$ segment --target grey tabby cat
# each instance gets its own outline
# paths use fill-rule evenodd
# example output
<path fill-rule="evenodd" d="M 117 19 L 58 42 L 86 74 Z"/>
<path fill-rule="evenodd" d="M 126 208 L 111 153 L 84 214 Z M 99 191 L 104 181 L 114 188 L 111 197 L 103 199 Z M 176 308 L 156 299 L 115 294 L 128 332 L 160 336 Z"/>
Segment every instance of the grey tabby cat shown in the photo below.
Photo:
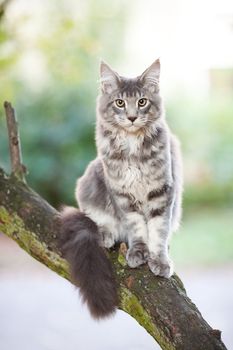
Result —
<path fill-rule="evenodd" d="M 96 142 L 98 153 L 97 158 L 89 164 L 83 176 L 77 181 L 76 196 L 81 212 L 76 209 L 66 208 L 62 214 L 62 243 L 63 251 L 71 266 L 73 279 L 78 282 L 84 299 L 88 304 L 93 316 L 97 318 L 107 316 L 115 310 L 117 303 L 116 288 L 111 267 L 102 247 L 111 248 L 118 241 L 124 241 L 128 243 L 128 249 L 126 258 L 129 266 L 135 268 L 147 262 L 153 274 L 169 278 L 173 272 L 173 266 L 168 254 L 168 246 L 171 233 L 178 228 L 181 215 L 182 177 L 180 152 L 177 140 L 171 133 L 166 123 L 161 99 L 159 91 L 160 61 L 156 60 L 142 75 L 133 79 L 124 78 L 111 69 L 106 63 L 101 62 L 100 71 L 101 91 L 97 104 Z"/>

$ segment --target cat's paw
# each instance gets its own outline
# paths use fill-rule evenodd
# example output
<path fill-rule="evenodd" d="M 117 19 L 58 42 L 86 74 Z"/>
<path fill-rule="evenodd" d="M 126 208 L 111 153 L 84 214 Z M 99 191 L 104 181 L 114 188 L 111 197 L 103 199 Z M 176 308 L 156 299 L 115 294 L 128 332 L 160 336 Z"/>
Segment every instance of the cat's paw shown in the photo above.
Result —
<path fill-rule="evenodd" d="M 169 257 L 163 256 L 165 257 L 155 257 L 153 256 L 148 259 L 148 264 L 151 271 L 157 276 L 159 276 L 167 278 L 171 277 L 173 273 L 173 264 Z"/>
<path fill-rule="evenodd" d="M 103 247 L 108 248 L 108 249 L 114 246 L 115 242 L 114 238 L 112 234 L 112 233 L 109 232 L 104 230 L 100 230 L 101 238 L 101 242 Z"/>
<path fill-rule="evenodd" d="M 134 268 L 135 268 L 145 263 L 147 260 L 149 256 L 149 252 L 147 247 L 145 243 L 138 243 L 129 248 L 126 255 L 126 259 L 129 267 Z"/>

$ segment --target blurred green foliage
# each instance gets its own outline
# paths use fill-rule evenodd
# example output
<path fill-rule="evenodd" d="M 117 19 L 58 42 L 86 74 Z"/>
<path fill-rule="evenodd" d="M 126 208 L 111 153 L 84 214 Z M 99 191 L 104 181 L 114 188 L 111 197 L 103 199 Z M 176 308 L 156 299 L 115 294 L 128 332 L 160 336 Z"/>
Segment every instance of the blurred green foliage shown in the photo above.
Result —
<path fill-rule="evenodd" d="M 202 206 L 201 210 L 197 208 L 195 209 L 185 211 L 181 227 L 178 233 L 173 235 L 171 245 L 171 255 L 177 266 L 187 267 L 204 265 L 208 266 L 227 263 L 233 261 L 233 217 L 231 209 L 213 208 L 208 207 L 204 208 Z"/>
<path fill-rule="evenodd" d="M 129 13 L 126 2 L 112 2 L 110 7 L 108 0 L 66 1 L 55 1 L 31 3 L 25 2 L 25 8 L 17 9 L 17 2 L 13 0 L 0 22 L 0 71 L 1 105 L 5 99 L 11 101 L 17 111 L 20 127 L 24 162 L 29 170 L 28 183 L 51 203 L 56 206 L 63 203 L 74 203 L 74 189 L 76 178 L 80 176 L 89 162 L 96 154 L 94 138 L 95 110 L 95 101 L 98 90 L 98 70 L 99 60 L 102 56 L 114 66 L 118 60 L 122 60 L 124 49 L 124 35 Z M 201 101 L 198 96 L 185 96 L 184 92 L 166 100 L 167 116 L 171 127 L 181 140 L 184 157 L 186 185 L 184 199 L 186 205 L 201 206 L 225 205 L 229 207 L 233 202 L 233 174 L 232 145 L 233 125 L 232 120 L 233 104 L 232 99 L 225 96 L 217 97 L 213 94 Z M 0 166 L 9 170 L 8 144 L 3 108 L 0 108 Z"/>
<path fill-rule="evenodd" d="M 21 1 L 11 0 L 0 20 L 0 68 L 1 106 L 5 100 L 11 101 L 17 111 L 20 128 L 24 162 L 29 171 L 27 180 L 30 185 L 53 205 L 57 207 L 63 203 L 74 204 L 74 188 L 77 177 L 81 176 L 89 161 L 95 157 L 96 153 L 94 137 L 95 113 L 95 101 L 98 90 L 98 67 L 100 58 L 105 59 L 114 66 L 125 58 L 124 37 L 128 24 L 131 3 L 121 0 L 110 2 L 106 0 L 79 0 Z M 171 128 L 178 136 L 181 141 L 184 161 L 185 179 L 184 204 L 184 216 L 181 233 L 174 236 L 171 249 L 175 262 L 185 264 L 223 262 L 233 260 L 232 242 L 233 166 L 232 152 L 233 138 L 233 105 L 230 72 L 222 74 L 219 69 L 217 74 L 212 72 L 212 80 L 216 85 L 220 81 L 220 90 L 210 89 L 210 94 L 203 99 L 196 93 L 174 91 L 173 95 L 166 98 L 167 119 Z M 0 166 L 10 171 L 7 134 L 3 106 L 0 110 Z M 225 85 L 227 75 L 227 91 Z"/>
<path fill-rule="evenodd" d="M 185 187 L 184 198 L 185 205 L 198 206 L 196 205 L 210 206 L 221 205 L 229 207 L 233 205 L 233 160 L 232 156 L 233 144 L 233 124 L 232 120 L 233 110 L 233 102 L 231 98 L 220 95 L 216 96 L 211 94 L 204 99 L 199 99 L 194 96 L 192 98 L 185 96 L 177 96 L 167 104 L 167 111 L 170 126 L 180 138 L 184 159 Z"/>
<path fill-rule="evenodd" d="M 121 6 L 121 2 L 112 6 L 110 12 L 106 9 L 110 6 L 106 0 L 94 1 L 94 0 L 71 2 L 53 0 L 41 7 L 22 12 L 13 23 L 6 14 L 1 23 L 0 34 L 0 64 L 1 104 L 6 100 L 10 100 L 17 111 L 20 127 L 24 162 L 29 170 L 28 183 L 54 205 L 74 201 L 73 194 L 76 178 L 82 174 L 89 161 L 94 158 L 96 153 L 94 138 L 95 108 L 95 101 L 98 90 L 98 67 L 100 58 L 104 52 L 105 59 L 115 63 L 120 54 L 120 45 L 115 43 L 115 38 L 123 35 L 125 20 L 125 10 Z M 3 109 L 1 107 L 0 118 L 0 165 L 9 169 L 8 147 Z M 29 69 L 25 71 L 25 59 L 26 63 L 29 56 Z M 42 79 L 36 73 L 37 69 L 43 75 Z M 43 29 L 37 26 L 44 23 Z M 25 72 L 20 72 L 23 66 Z"/>

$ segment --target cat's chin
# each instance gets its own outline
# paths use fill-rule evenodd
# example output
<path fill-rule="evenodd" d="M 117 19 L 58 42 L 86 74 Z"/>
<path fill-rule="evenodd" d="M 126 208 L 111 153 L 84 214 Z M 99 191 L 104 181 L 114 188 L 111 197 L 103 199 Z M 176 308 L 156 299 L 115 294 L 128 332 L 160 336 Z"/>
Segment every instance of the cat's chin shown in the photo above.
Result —
<path fill-rule="evenodd" d="M 131 134 L 136 134 L 140 132 L 141 132 L 142 128 L 138 126 L 132 125 L 130 127 L 129 125 L 126 129 L 125 127 L 125 131 L 126 131 Z"/>

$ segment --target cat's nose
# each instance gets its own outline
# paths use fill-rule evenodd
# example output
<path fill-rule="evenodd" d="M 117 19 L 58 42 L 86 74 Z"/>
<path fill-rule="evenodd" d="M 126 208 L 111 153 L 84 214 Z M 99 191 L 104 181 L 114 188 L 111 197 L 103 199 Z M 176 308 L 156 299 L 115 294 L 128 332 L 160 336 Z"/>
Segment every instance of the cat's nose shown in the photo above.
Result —
<path fill-rule="evenodd" d="M 128 118 L 132 123 L 138 118 L 134 116 L 129 116 Z"/>

